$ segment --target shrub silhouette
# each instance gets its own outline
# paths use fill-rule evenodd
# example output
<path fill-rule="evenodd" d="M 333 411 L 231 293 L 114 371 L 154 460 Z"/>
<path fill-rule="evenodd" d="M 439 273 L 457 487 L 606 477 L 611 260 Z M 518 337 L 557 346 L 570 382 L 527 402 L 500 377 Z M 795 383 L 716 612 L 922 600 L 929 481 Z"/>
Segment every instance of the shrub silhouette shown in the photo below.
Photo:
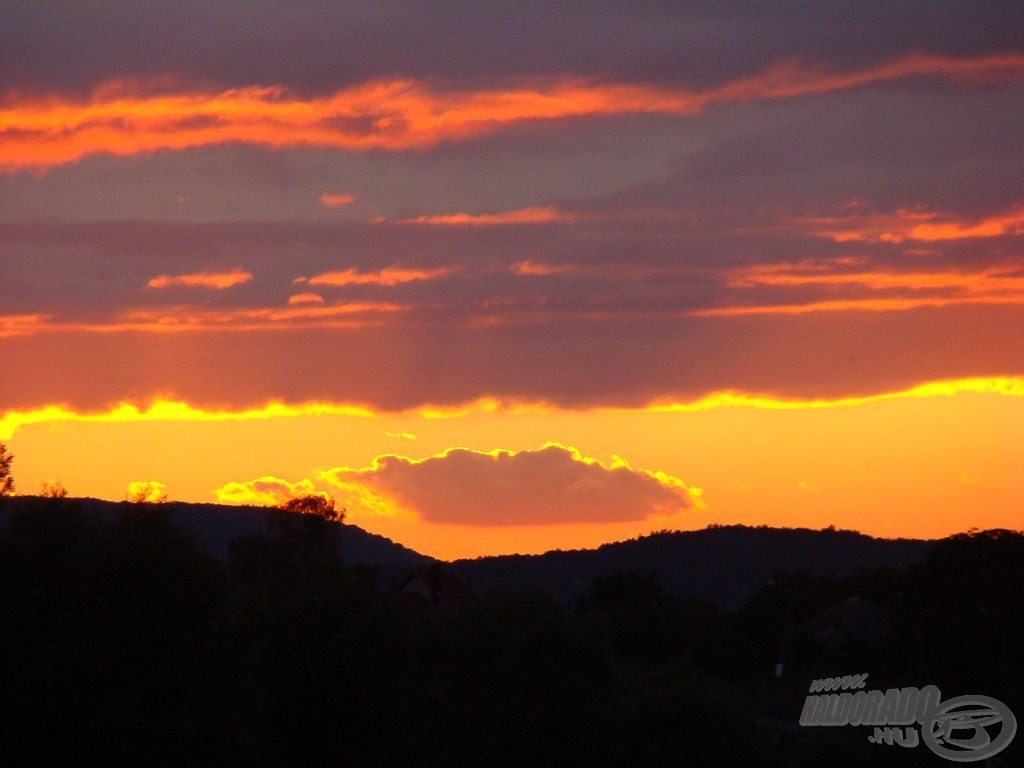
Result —
<path fill-rule="evenodd" d="M 0 443 L 0 497 L 12 494 L 15 489 L 15 483 L 11 471 L 11 467 L 14 457 L 8 450 L 4 443 Z"/>
<path fill-rule="evenodd" d="M 68 492 L 59 481 L 47 481 L 41 486 L 40 496 L 47 498 L 58 499 L 62 499 L 68 497 Z"/>

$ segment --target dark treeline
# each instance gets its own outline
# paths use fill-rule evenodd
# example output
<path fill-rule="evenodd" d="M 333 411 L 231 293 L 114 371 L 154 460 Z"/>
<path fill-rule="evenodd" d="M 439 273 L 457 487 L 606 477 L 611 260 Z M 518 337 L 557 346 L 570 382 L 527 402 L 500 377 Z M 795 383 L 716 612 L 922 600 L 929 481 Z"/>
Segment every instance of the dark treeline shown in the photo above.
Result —
<path fill-rule="evenodd" d="M 801 728 L 795 725 L 811 678 L 869 672 L 868 688 L 938 685 L 946 697 L 969 693 L 995 696 L 1024 716 L 1024 535 L 1004 531 L 970 532 L 935 544 L 923 563 L 901 570 L 881 569 L 844 577 L 781 575 L 734 612 L 704 602 L 669 596 L 651 574 L 616 571 L 597 577 L 573 606 L 563 606 L 534 591 L 497 591 L 473 595 L 445 565 L 426 566 L 410 581 L 387 585 L 369 568 L 346 565 L 335 524 L 316 516 L 270 511 L 265 533 L 234 540 L 225 561 L 207 554 L 161 505 L 124 504 L 113 517 L 93 514 L 70 499 L 57 500 L 9 514 L 0 539 L 0 765 L 291 765 L 416 766 L 913 765 L 938 762 L 923 746 L 913 750 L 868 744 L 866 728 Z"/>

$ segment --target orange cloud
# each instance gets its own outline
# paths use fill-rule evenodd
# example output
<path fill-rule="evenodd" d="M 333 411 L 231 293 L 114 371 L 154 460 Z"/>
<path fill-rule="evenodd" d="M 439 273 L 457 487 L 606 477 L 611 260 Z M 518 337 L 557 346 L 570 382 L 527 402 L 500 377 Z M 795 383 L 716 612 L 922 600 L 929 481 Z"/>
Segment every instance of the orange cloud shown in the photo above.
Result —
<path fill-rule="evenodd" d="M 893 214 L 867 215 L 858 215 L 804 219 L 801 224 L 811 229 L 814 234 L 829 238 L 836 242 L 877 242 L 900 243 L 905 241 L 932 242 L 951 240 L 1019 235 L 1024 234 L 1024 206 L 977 220 L 961 220 L 942 218 L 939 213 L 914 209 L 900 210 Z"/>
<path fill-rule="evenodd" d="M 896 288 L 905 288 L 914 290 L 935 289 L 956 289 L 971 293 L 1000 293 L 1017 295 L 1024 292 L 1024 277 L 1019 266 L 995 267 L 975 272 L 961 271 L 898 272 L 876 271 L 822 273 L 816 263 L 802 264 L 786 264 L 761 265 L 732 272 L 728 281 L 733 287 L 745 287 L 757 285 L 777 286 L 800 285 L 857 285 L 876 290 Z"/>
<path fill-rule="evenodd" d="M 575 215 L 560 211 L 556 206 L 534 207 L 489 214 L 469 214 L 465 213 L 430 215 L 423 215 L 413 218 L 400 220 L 401 223 L 446 226 L 493 226 L 544 223 L 560 221 L 572 221 L 576 219 Z"/>
<path fill-rule="evenodd" d="M 445 267 L 430 269 L 418 269 L 393 266 L 373 272 L 361 272 L 354 268 L 321 274 L 303 281 L 311 285 L 339 286 L 372 284 L 386 286 L 392 286 L 410 282 L 436 279 L 450 275 L 458 271 L 456 267 Z"/>
<path fill-rule="evenodd" d="M 173 276 L 169 275 L 161 275 L 150 279 L 147 284 L 147 288 L 154 289 L 161 289 L 174 286 L 179 287 L 198 287 L 222 290 L 249 282 L 253 279 L 253 275 L 245 270 L 239 269 L 225 272 L 200 272 Z"/>
<path fill-rule="evenodd" d="M 1003 305 L 1024 303 L 1020 297 L 991 297 L 961 298 L 872 298 L 814 301 L 802 303 L 741 305 L 718 307 L 689 311 L 687 315 L 693 317 L 738 317 L 756 315 L 796 315 L 823 312 L 886 312 L 905 311 L 926 308 L 938 308 L 971 304 Z"/>
<path fill-rule="evenodd" d="M 358 196 L 353 193 L 325 193 L 320 196 L 319 200 L 322 206 L 328 208 L 343 207 L 349 205 L 357 200 Z"/>
<path fill-rule="evenodd" d="M 1024 234 L 1024 207 L 1018 210 L 1005 215 L 991 217 L 975 222 L 956 222 L 930 221 L 916 225 L 910 231 L 908 239 L 929 242 L 968 238 L 989 237 Z"/>
<path fill-rule="evenodd" d="M 240 332 L 299 327 L 308 328 L 359 328 L 381 322 L 385 316 L 407 311 L 407 306 L 385 302 L 353 302 L 322 306 L 308 298 L 314 294 L 300 294 L 310 300 L 290 303 L 288 307 L 262 307 L 216 310 L 186 305 L 125 311 L 103 321 L 63 321 L 49 316 L 32 322 L 13 323 L 6 334 L 0 321 L 0 337 L 41 333 L 73 332 L 90 333 L 122 333 L 127 332 L 172 333 L 204 332 L 209 330 Z"/>
<path fill-rule="evenodd" d="M 320 304 L 324 303 L 323 297 L 315 293 L 299 293 L 290 296 L 288 301 L 289 305 Z"/>
<path fill-rule="evenodd" d="M 548 276 L 560 274 L 566 274 L 575 271 L 575 267 L 571 265 L 560 264 L 556 265 L 547 264 L 527 259 L 519 262 L 514 263 L 509 266 L 509 271 L 520 276 Z"/>
<path fill-rule="evenodd" d="M 871 292 L 887 292 L 885 296 L 866 295 L 852 298 L 815 300 L 797 304 L 789 303 L 726 306 L 693 311 L 689 314 L 696 316 L 735 316 L 757 314 L 799 314 L 811 312 L 860 310 L 875 311 L 897 311 L 931 306 L 936 307 L 971 304 L 988 304 L 993 305 L 1024 304 L 1024 276 L 1018 266 L 997 266 L 978 271 L 956 270 L 906 271 L 862 270 L 828 271 L 852 267 L 857 262 L 827 260 L 752 266 L 732 271 L 726 282 L 733 288 L 806 286 L 861 288 Z M 902 289 L 905 295 L 889 295 Z"/>
<path fill-rule="evenodd" d="M 50 316 L 38 314 L 22 314 L 20 315 L 0 315 L 0 338 L 30 334 L 35 332 L 44 327 L 50 321 Z"/>
<path fill-rule="evenodd" d="M 235 142 L 282 148 L 304 145 L 351 150 L 412 150 L 491 133 L 518 121 L 638 113 L 693 115 L 715 104 L 783 99 L 844 90 L 917 77 L 939 78 L 961 84 L 1020 82 L 1024 74 L 1024 53 L 985 56 L 971 59 L 915 54 L 865 69 L 836 73 L 794 62 L 782 62 L 761 73 L 703 91 L 632 84 L 605 84 L 564 77 L 537 78 L 522 86 L 465 91 L 436 88 L 417 80 L 375 81 L 347 88 L 327 97 L 307 99 L 294 98 L 278 87 L 245 87 L 218 93 L 198 92 L 140 96 L 115 83 L 97 90 L 88 101 L 73 101 L 57 98 L 10 100 L 0 111 L 0 170 L 47 169 L 99 153 L 127 156 L 167 149 L 176 150 Z"/>
<path fill-rule="evenodd" d="M 593 264 L 575 262 L 553 264 L 527 259 L 508 265 L 508 271 L 518 276 L 527 277 L 544 277 L 565 274 L 577 275 L 619 282 L 641 280 L 661 276 L 673 276 L 677 277 L 686 275 L 707 274 L 705 269 L 677 265 L 669 266 L 632 264 L 628 263 Z"/>
<path fill-rule="evenodd" d="M 548 525 L 563 523 L 599 523 L 644 520 L 653 517 L 671 517 L 695 504 L 701 490 L 686 486 L 679 478 L 663 473 L 635 469 L 619 458 L 607 466 L 571 447 L 550 443 L 536 450 L 483 452 L 460 448 L 449 449 L 432 457 L 418 460 L 396 455 L 378 456 L 369 467 L 358 469 L 343 467 L 324 472 L 320 477 L 343 492 L 357 491 L 355 502 L 360 502 L 359 488 L 369 490 L 377 504 L 386 499 L 397 508 L 415 513 L 421 520 L 434 523 L 487 526 Z"/>

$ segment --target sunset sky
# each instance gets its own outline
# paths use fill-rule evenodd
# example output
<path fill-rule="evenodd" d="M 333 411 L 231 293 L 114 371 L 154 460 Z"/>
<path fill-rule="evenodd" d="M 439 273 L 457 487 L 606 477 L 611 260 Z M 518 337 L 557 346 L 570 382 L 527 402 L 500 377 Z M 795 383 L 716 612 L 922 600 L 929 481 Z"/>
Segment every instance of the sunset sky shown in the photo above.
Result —
<path fill-rule="evenodd" d="M 306 2 L 13 2 L 0 10 L 0 438 L 12 450 L 18 492 L 31 495 L 57 479 L 74 495 L 123 500 L 131 483 L 151 483 L 175 501 L 274 504 L 300 493 L 327 492 L 347 509 L 349 521 L 440 558 L 589 546 L 659 530 L 732 523 L 850 528 L 881 536 L 937 537 L 974 527 L 1022 527 L 1024 466 L 1024 5 L 1017 3 L 707 3 Z"/>

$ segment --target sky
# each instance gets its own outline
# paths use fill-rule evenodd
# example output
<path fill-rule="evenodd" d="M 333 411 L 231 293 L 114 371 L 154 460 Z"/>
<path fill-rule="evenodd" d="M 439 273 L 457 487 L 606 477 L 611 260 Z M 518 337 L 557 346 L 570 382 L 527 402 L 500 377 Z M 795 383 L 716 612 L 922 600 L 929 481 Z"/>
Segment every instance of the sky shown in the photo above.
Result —
<path fill-rule="evenodd" d="M 354 523 L 431 555 L 448 558 L 593 546 L 661 530 L 732 524 L 850 528 L 878 536 L 938 537 L 975 527 L 1021 528 L 1024 455 L 1024 6 L 1015 2 L 878 3 L 622 2 L 529 5 L 515 2 L 184 2 L 9 2 L 0 13 L 0 434 L 13 454 L 18 493 L 31 494 L 58 480 L 74 496 L 268 504 L 310 493 L 329 493 Z"/>

